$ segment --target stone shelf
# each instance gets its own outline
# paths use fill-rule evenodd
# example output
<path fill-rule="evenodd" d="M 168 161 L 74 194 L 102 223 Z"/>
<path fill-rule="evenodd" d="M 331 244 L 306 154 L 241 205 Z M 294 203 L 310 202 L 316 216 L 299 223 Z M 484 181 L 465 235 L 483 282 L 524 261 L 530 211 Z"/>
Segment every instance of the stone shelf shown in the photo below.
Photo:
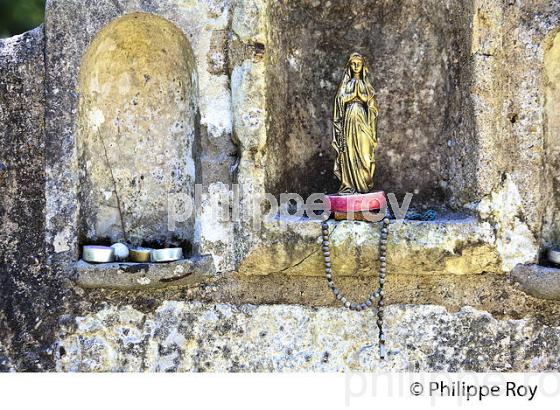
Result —
<path fill-rule="evenodd" d="M 479 221 L 472 217 L 465 216 L 458 218 L 444 218 L 432 221 L 415 221 L 407 220 L 391 223 L 387 249 L 387 261 L 388 273 L 411 274 L 478 274 L 488 272 L 500 273 L 501 269 L 494 231 L 489 223 Z M 252 248 L 241 263 L 238 272 L 249 275 L 265 275 L 275 273 L 283 273 L 293 275 L 316 276 L 323 275 L 323 262 L 320 247 L 320 221 L 303 218 L 278 217 L 263 223 L 260 242 Z M 329 224 L 331 228 L 331 253 L 333 257 L 333 269 L 336 275 L 351 276 L 364 276 L 376 274 L 380 225 L 363 222 L 340 221 L 336 222 L 331 220 Z"/>
<path fill-rule="evenodd" d="M 560 269 L 533 264 L 519 264 L 512 270 L 511 275 L 512 280 L 518 283 L 524 292 L 532 296 L 543 299 L 555 300 L 560 301 Z"/>
<path fill-rule="evenodd" d="M 133 263 L 121 262 L 102 264 L 91 264 L 81 260 L 75 264 L 76 272 L 74 280 L 77 285 L 84 288 L 103 288 L 127 290 L 193 285 L 207 281 L 216 274 L 213 259 L 209 254 L 204 256 L 197 256 L 175 262 L 165 263 Z"/>

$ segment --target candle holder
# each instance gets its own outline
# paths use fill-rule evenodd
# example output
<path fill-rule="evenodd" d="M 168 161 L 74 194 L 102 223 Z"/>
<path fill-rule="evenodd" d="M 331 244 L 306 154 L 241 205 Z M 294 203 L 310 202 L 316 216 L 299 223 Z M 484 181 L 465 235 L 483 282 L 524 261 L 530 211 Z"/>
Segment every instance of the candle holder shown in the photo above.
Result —
<path fill-rule="evenodd" d="M 83 260 L 90 263 L 107 263 L 114 262 L 115 258 L 114 249 L 106 246 L 89 245 L 83 247 Z"/>

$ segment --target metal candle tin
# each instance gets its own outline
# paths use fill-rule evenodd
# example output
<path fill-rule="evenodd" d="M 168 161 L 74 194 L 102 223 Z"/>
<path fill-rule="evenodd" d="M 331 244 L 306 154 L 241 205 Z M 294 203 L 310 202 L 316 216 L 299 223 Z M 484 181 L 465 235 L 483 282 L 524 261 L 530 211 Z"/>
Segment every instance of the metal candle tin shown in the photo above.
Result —
<path fill-rule="evenodd" d="M 152 250 L 147 248 L 139 248 L 137 249 L 131 249 L 129 252 L 129 259 L 131 262 L 144 263 L 150 262 L 151 258 L 151 254 Z"/>
<path fill-rule="evenodd" d="M 167 248 L 161 249 L 152 250 L 151 255 L 151 262 L 170 262 L 179 260 L 183 258 L 182 248 Z"/>
<path fill-rule="evenodd" d="M 109 263 L 114 261 L 114 248 L 103 246 L 89 245 L 83 247 L 83 260 L 87 262 L 94 263 Z"/>
<path fill-rule="evenodd" d="M 548 251 L 548 258 L 550 262 L 560 265 L 560 251 L 559 249 L 551 248 Z"/>

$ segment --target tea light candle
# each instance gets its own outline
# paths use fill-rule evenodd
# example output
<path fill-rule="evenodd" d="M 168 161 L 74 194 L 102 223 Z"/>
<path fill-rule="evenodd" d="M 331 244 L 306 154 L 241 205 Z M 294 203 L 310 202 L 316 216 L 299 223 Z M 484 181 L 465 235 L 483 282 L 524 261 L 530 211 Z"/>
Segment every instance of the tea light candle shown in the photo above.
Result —
<path fill-rule="evenodd" d="M 103 246 L 89 245 L 83 247 L 83 257 L 84 261 L 92 263 L 108 263 L 114 261 L 114 248 Z"/>
<path fill-rule="evenodd" d="M 167 248 L 161 249 L 153 250 L 151 254 L 151 262 L 170 262 L 179 260 L 183 258 L 182 248 Z"/>
<path fill-rule="evenodd" d="M 135 249 L 131 249 L 130 252 L 129 257 L 131 262 L 144 263 L 150 262 L 152 249 L 147 248 L 137 248 Z"/>
<path fill-rule="evenodd" d="M 552 248 L 548 250 L 548 258 L 550 262 L 560 265 L 560 250 Z"/>

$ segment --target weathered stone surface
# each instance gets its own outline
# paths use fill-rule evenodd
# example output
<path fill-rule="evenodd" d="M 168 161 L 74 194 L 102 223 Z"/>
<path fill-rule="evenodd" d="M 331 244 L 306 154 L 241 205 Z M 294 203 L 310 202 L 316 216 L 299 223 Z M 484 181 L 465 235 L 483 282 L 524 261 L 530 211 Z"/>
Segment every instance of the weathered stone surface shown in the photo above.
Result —
<path fill-rule="evenodd" d="M 553 154 L 555 145 L 548 131 L 551 124 L 546 114 L 546 87 L 547 75 L 545 67 L 545 52 L 550 46 L 550 40 L 555 36 L 560 25 L 560 3 L 556 0 L 552 1 L 540 0 L 534 1 L 522 0 L 508 3 L 498 2 L 503 16 L 500 20 L 500 30 L 503 34 L 498 52 L 495 56 L 501 66 L 501 70 L 493 76 L 499 92 L 495 93 L 495 100 L 501 107 L 496 118 L 499 127 L 496 134 L 497 148 L 492 150 L 493 157 L 505 164 L 503 171 L 511 174 L 512 181 L 518 186 L 524 212 L 523 215 L 530 230 L 539 237 L 551 227 L 551 219 L 542 220 L 544 210 L 555 207 L 555 191 L 550 184 L 559 170 L 554 165 Z"/>
<path fill-rule="evenodd" d="M 211 282 L 215 274 L 215 268 L 211 256 L 198 256 L 176 262 L 166 263 L 126 263 L 90 264 L 81 260 L 76 265 L 76 275 L 74 280 L 77 285 L 86 288 L 103 288 L 127 290 L 140 289 L 147 289 L 172 286 L 184 286 L 195 285 L 200 283 Z"/>
<path fill-rule="evenodd" d="M 7 349 L 5 349 L 0 340 L 0 372 L 6 372 L 13 371 L 15 370 L 8 355 Z"/>
<path fill-rule="evenodd" d="M 515 267 L 511 272 L 511 276 L 514 281 L 520 284 L 522 290 L 527 293 L 535 297 L 560 301 L 560 269 L 532 264 L 523 265 L 521 264 Z"/>
<path fill-rule="evenodd" d="M 505 174 L 503 182 L 489 195 L 484 197 L 478 202 L 471 205 L 478 213 L 481 219 L 487 221 L 494 227 L 496 236 L 496 248 L 501 260 L 501 267 L 504 272 L 508 272 L 518 264 L 534 262 L 537 258 L 539 249 L 538 242 L 527 221 L 527 213 L 523 205 L 523 199 L 520 194 L 520 188 L 513 180 L 509 174 Z"/>
<path fill-rule="evenodd" d="M 544 52 L 544 68 L 543 72 L 545 116 L 546 121 L 545 132 L 545 148 L 546 152 L 545 175 L 545 180 L 548 191 L 547 200 L 544 209 L 542 236 L 542 243 L 546 246 L 558 246 L 560 242 L 560 129 L 560 85 L 560 33 L 553 33 L 548 35 L 543 44 Z"/>
<path fill-rule="evenodd" d="M 469 197 L 455 197 L 454 202 L 458 205 L 470 200 L 476 200 L 491 193 L 499 182 L 505 169 L 508 165 L 507 158 L 502 152 L 501 130 L 506 119 L 501 117 L 503 90 L 502 76 L 503 64 L 499 57 L 502 50 L 502 36 L 503 2 L 499 0 L 472 0 L 472 31 L 470 57 L 467 63 L 469 67 L 465 81 L 470 82 L 470 92 L 468 96 L 472 105 L 473 114 L 472 125 L 467 117 L 465 124 L 454 148 L 458 153 L 457 158 L 464 158 L 461 164 L 453 168 L 461 176 L 456 183 L 471 179 L 476 174 L 476 184 L 470 187 Z M 473 148 L 477 151 L 473 156 L 472 152 Z M 456 179 L 451 175 L 452 180 Z"/>
<path fill-rule="evenodd" d="M 45 198 L 44 175 L 44 44 L 43 26 L 32 31 L 0 41 L 0 163 L 5 164 L 5 170 L 0 173 L 0 342 L 11 358 L 9 367 L 21 370 L 39 370 L 52 367 L 52 358 L 48 351 L 55 329 L 56 317 L 65 301 L 66 293 L 55 274 L 48 271 L 45 264 L 44 235 L 45 220 L 44 215 Z"/>
<path fill-rule="evenodd" d="M 256 306 L 209 305 L 170 301 L 162 304 L 153 313 L 145 314 L 128 306 L 119 309 L 109 306 L 86 316 L 64 321 L 57 345 L 57 369 L 61 371 L 343 371 L 403 370 L 408 371 L 536 371 L 560 369 L 560 360 L 557 356 L 560 328 L 544 326 L 535 321 L 521 320 L 497 320 L 487 313 L 467 307 L 456 313 L 450 313 L 441 307 L 398 305 L 388 307 L 385 314 L 388 355 L 387 361 L 380 363 L 377 346 L 377 328 L 374 321 L 374 312 L 354 312 L 340 308 L 326 308 L 312 309 L 294 305 Z"/>
<path fill-rule="evenodd" d="M 247 1 L 235 1 L 232 5 L 232 40 L 229 52 L 233 121 L 234 131 L 232 135 L 238 151 L 238 160 L 233 169 L 239 193 L 238 219 L 234 226 L 236 268 L 259 235 L 252 228 L 251 223 L 254 197 L 265 193 L 266 189 L 265 183 L 268 166 L 267 159 L 267 137 L 268 133 L 267 104 L 266 57 L 268 53 L 268 22 L 267 13 L 268 1 L 251 0 Z"/>
<path fill-rule="evenodd" d="M 494 231 L 489 223 L 479 223 L 473 218 L 455 220 L 443 220 L 426 222 L 414 221 L 397 222 L 390 225 L 387 248 L 387 272 L 394 274 L 469 274 L 500 271 L 500 259 L 496 249 Z M 321 230 L 320 221 L 307 219 L 282 218 L 264 223 L 261 242 L 252 249 L 240 265 L 239 272 L 250 275 L 281 273 L 292 275 L 324 275 L 324 270 L 321 249 Z M 336 222 L 330 221 L 331 254 L 333 258 L 333 269 L 338 275 L 365 276 L 377 275 L 379 238 L 381 223 L 375 223 L 342 221 Z"/>

